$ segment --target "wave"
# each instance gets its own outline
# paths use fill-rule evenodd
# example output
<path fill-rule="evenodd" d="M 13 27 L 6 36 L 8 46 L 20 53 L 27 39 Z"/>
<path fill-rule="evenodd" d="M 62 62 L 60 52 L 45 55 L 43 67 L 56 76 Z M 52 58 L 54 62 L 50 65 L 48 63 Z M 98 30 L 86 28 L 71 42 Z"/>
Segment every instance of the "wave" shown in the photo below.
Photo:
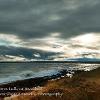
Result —
<path fill-rule="evenodd" d="M 61 72 L 59 71 L 61 70 L 50 69 L 52 70 L 44 70 L 39 72 L 35 72 L 28 70 L 30 71 L 24 71 L 16 75 L 5 77 L 7 78 L 0 78 L 0 84 L 2 84 L 9 83 L 14 81 L 27 79 L 31 78 L 42 77 L 49 76 L 56 75 Z"/>
<path fill-rule="evenodd" d="M 30 67 L 24 67 L 29 65 L 24 64 L 26 65 L 24 66 L 20 65 L 20 66 L 15 64 L 16 66 L 15 65 L 14 67 L 14 63 L 12 67 L 9 67 L 7 64 L 7 68 L 5 67 L 0 67 L 5 69 L 1 69 L 3 73 L 1 73 L 0 80 L 0 84 L 10 83 L 14 81 L 21 80 L 30 79 L 28 78 L 33 78 L 42 77 L 55 75 L 59 74 L 62 70 L 72 71 L 76 72 L 75 71 L 79 70 L 90 71 L 99 67 L 100 67 L 100 64 L 90 64 L 74 63 L 60 63 L 62 64 L 55 63 L 48 65 L 50 64 L 43 65 L 45 64 L 41 65 L 41 67 L 34 65 L 33 66 L 33 62 L 31 66 L 30 64 Z M 42 67 L 44 66 L 49 66 L 47 67 Z M 9 64 L 12 65 L 12 64 L 13 63 Z M 34 67 L 35 66 L 37 67 Z M 11 71 L 8 71 L 9 70 Z M 10 73 L 7 73 L 8 72 Z M 15 73 L 12 73 L 13 72 Z M 9 77 L 6 77 L 7 76 Z"/>

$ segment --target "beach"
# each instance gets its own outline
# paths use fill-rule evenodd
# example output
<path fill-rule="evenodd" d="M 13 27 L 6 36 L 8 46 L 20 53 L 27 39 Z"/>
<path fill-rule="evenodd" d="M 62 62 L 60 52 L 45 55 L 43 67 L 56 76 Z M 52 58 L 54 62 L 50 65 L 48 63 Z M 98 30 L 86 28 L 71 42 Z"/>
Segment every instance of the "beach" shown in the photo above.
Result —
<path fill-rule="evenodd" d="M 10 87 L 12 88 L 14 87 L 22 89 L 18 91 L 16 89 L 11 92 L 11 89 L 10 92 L 14 95 L 9 95 L 8 97 L 1 97 L 1 99 L 0 100 L 7 100 L 99 100 L 100 98 L 100 68 L 98 68 L 91 71 L 76 71 L 73 77 L 68 77 L 67 73 L 64 71 L 62 72 L 62 76 L 61 74 L 57 76 L 53 77 L 47 77 L 35 79 L 30 79 L 22 81 L 18 81 L 5 85 L 1 85 L 0 88 L 6 88 Z M 27 87 L 26 89 L 24 88 Z M 8 92 L 10 91 L 5 91 Z M 35 83 L 37 84 L 34 84 Z M 42 84 L 39 84 L 40 83 Z"/>

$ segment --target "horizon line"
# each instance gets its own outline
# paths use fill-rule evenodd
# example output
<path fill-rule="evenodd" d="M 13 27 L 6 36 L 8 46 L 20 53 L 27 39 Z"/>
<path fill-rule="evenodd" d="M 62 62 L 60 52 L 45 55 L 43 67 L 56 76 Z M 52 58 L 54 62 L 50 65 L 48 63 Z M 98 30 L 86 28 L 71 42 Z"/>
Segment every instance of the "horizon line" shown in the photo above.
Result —
<path fill-rule="evenodd" d="M 78 60 L 70 61 L 59 61 L 47 60 L 43 60 L 39 61 L 40 60 L 36 61 L 0 61 L 0 63 L 85 63 L 96 64 L 100 64 L 100 61 L 76 61 Z"/>

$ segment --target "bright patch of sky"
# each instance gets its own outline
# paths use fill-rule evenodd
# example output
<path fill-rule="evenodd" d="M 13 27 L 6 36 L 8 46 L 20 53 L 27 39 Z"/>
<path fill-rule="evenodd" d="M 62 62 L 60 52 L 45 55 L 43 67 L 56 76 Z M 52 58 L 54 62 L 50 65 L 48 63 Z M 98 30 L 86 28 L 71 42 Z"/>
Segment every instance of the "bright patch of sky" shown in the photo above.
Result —
<path fill-rule="evenodd" d="M 55 32 L 57 33 L 52 33 L 48 36 L 40 39 L 41 38 L 33 39 L 29 39 L 25 40 L 18 38 L 18 36 L 7 34 L 9 35 L 5 34 L 7 35 L 3 34 L 0 34 L 0 45 L 6 46 L 21 47 L 33 49 L 42 50 L 47 52 L 51 52 L 60 53 L 59 55 L 53 56 L 54 60 L 62 60 L 66 58 L 74 58 L 83 57 L 96 58 L 100 58 L 100 35 L 96 33 L 86 33 L 82 35 L 74 36 L 76 37 L 66 38 L 67 39 L 60 38 L 61 33 Z M 39 57 L 40 57 L 40 55 L 38 52 L 37 54 L 33 54 L 34 56 Z M 22 57 L 22 59 L 20 60 L 22 60 L 26 59 Z M 17 59 L 21 57 L 15 57 Z M 10 56 L 9 57 L 10 59 Z M 13 57 L 14 59 L 14 56 Z"/>
<path fill-rule="evenodd" d="M 21 41 L 17 36 L 9 34 L 5 34 L 1 33 L 0 36 L 0 45 L 5 46 L 19 46 L 21 42 Z"/>

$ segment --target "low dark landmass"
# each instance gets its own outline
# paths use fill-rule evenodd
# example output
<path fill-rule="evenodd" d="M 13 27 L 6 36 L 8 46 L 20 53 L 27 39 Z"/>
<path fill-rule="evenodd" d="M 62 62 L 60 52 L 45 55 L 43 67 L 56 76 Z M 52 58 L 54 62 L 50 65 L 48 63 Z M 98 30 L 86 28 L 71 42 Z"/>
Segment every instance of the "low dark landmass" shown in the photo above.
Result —
<path fill-rule="evenodd" d="M 92 61 L 94 60 L 84 60 L 86 61 L 82 60 L 74 60 L 70 61 L 72 60 L 60 61 L 53 61 L 47 60 L 49 61 L 43 60 L 45 61 L 0 61 L 0 63 L 80 63 L 93 64 L 100 64 L 100 60 L 94 61 L 96 60 Z"/>
<path fill-rule="evenodd" d="M 58 76 L 50 77 L 39 78 L 35 79 L 31 79 L 27 80 L 19 81 L 5 85 L 1 85 L 0 88 L 11 87 L 16 87 L 18 88 L 25 87 L 23 88 L 28 87 L 30 88 L 34 90 L 25 91 L 19 90 L 21 91 L 12 91 L 13 94 L 14 92 L 21 93 L 26 93 L 25 95 L 21 94 L 13 96 L 6 97 L 5 100 L 100 100 L 100 67 L 89 72 L 79 71 L 76 72 L 72 78 L 67 77 L 66 74 L 66 70 L 62 71 L 62 76 L 60 73 Z M 36 87 L 36 89 L 34 89 L 34 86 L 38 86 L 38 85 L 41 87 Z M 1 100 L 2 100 L 2 98 L 0 99 Z M 5 92 L 7 92 L 6 90 Z"/>

